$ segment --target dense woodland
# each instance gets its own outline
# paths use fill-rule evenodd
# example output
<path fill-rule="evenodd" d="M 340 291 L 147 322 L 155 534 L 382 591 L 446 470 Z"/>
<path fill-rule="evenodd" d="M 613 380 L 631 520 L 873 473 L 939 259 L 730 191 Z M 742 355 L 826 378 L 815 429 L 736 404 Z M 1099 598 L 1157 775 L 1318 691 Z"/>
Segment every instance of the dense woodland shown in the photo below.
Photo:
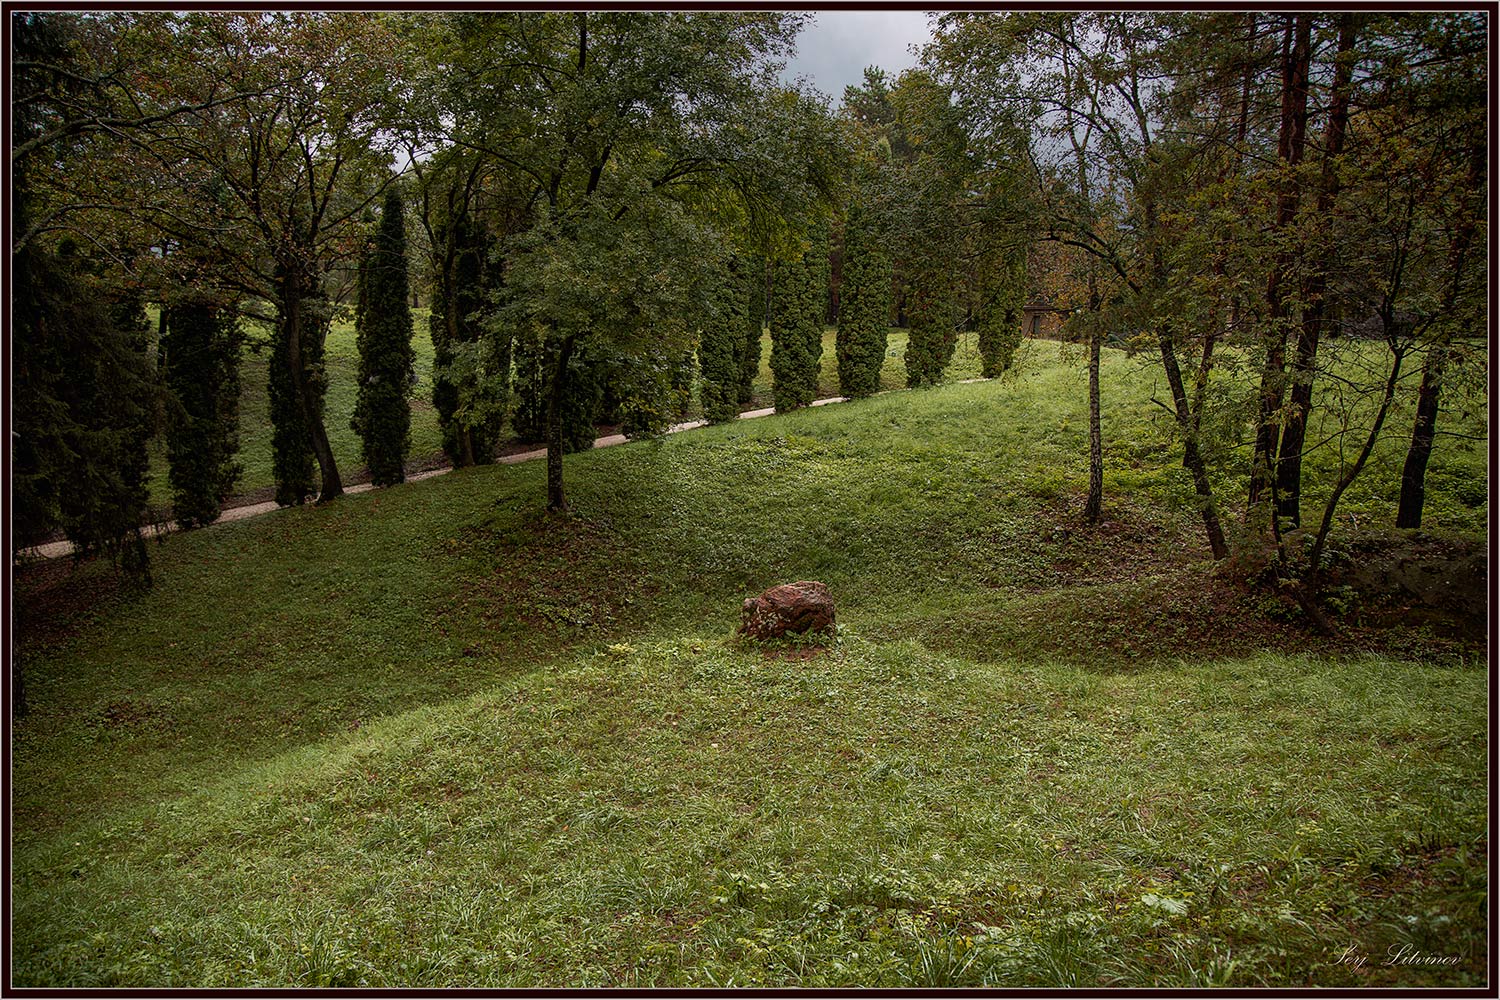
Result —
<path fill-rule="evenodd" d="M 410 336 L 430 334 L 437 355 L 433 402 L 454 464 L 490 462 L 503 427 L 549 448 L 548 507 L 565 509 L 562 454 L 588 444 L 600 420 L 649 435 L 681 415 L 695 379 L 709 419 L 728 419 L 745 399 L 767 323 L 778 410 L 807 405 L 824 322 L 836 323 L 841 392 L 866 396 L 891 323 L 910 328 L 905 364 L 912 387 L 939 380 L 960 331 L 978 330 L 987 375 L 1005 370 L 1029 302 L 1066 317 L 1065 334 L 1088 344 L 1094 472 L 1086 510 L 1100 511 L 1097 364 L 1105 341 L 1157 353 L 1210 547 L 1222 559 L 1239 524 L 1276 540 L 1308 520 L 1313 575 L 1340 495 L 1381 433 L 1410 435 L 1397 524 L 1420 526 L 1424 470 L 1449 381 L 1461 377 L 1484 321 L 1485 95 L 1483 18 L 1469 15 L 945 14 L 920 67 L 893 79 L 873 67 L 833 114 L 818 94 L 777 85 L 774 69 L 794 45 L 800 14 L 549 14 L 19 14 L 14 17 L 13 265 L 16 277 L 16 545 L 61 529 L 84 551 L 105 550 L 143 574 L 144 443 L 167 434 L 177 519 L 208 523 L 234 489 L 236 359 L 245 336 L 270 348 L 277 502 L 332 501 L 343 489 L 322 419 L 322 345 L 331 317 L 352 309 L 360 332 L 359 431 L 375 483 L 401 482 L 406 448 Z M 1318 390 L 1322 343 L 1343 336 L 1383 343 L 1383 359 L 1337 394 L 1379 400 L 1373 416 L 1338 437 L 1348 457 L 1323 509 L 1304 510 L 1302 465 L 1310 407 L 1340 405 Z M 1247 503 L 1216 493 L 1210 471 L 1230 451 L 1244 471 Z M 1415 419 L 1387 427 L 1391 400 L 1412 379 L 1422 387 Z M 431 304 L 429 329 L 416 331 L 408 299 Z"/>

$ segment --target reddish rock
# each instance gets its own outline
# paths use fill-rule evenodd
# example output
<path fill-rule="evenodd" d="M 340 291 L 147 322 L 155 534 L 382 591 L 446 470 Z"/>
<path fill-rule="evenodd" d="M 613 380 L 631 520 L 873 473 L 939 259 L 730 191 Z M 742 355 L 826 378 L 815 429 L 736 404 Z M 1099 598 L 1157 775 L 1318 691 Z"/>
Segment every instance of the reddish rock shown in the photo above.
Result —
<path fill-rule="evenodd" d="M 758 597 L 745 600 L 742 609 L 742 622 L 738 633 L 757 639 L 775 638 L 794 633 L 833 632 L 835 623 L 835 607 L 826 585 L 815 581 L 801 581 L 772 587 Z"/>

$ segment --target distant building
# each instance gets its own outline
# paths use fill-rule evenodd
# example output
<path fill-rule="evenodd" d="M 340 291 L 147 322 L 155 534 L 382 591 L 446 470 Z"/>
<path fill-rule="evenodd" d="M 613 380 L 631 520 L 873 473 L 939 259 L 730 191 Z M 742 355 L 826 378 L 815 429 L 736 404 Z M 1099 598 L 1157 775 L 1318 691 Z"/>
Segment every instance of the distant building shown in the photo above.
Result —
<path fill-rule="evenodd" d="M 1024 337 L 1055 339 L 1061 338 L 1061 326 L 1071 311 L 1056 307 L 1042 297 L 1030 301 L 1022 307 L 1022 333 Z"/>

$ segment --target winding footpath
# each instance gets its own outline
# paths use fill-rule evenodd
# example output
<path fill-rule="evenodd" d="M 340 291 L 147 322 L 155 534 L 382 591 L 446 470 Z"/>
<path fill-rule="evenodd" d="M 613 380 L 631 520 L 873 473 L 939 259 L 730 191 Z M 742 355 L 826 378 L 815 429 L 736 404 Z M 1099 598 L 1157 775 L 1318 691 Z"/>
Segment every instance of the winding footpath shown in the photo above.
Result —
<path fill-rule="evenodd" d="M 241 520 L 269 513 L 281 508 L 273 501 L 226 509 L 212 525 Z M 20 551 L 20 556 L 30 559 L 51 559 L 73 554 L 72 542 L 63 540 L 44 544 Z M 496 464 L 514 464 L 544 458 L 547 450 L 543 448 L 496 458 Z M 624 444 L 628 439 L 621 433 L 595 439 L 594 449 Z M 174 524 L 148 526 L 142 530 L 148 538 L 181 530 Z M 452 471 L 451 466 L 414 474 L 406 478 L 405 482 L 414 482 L 434 477 Z M 667 430 L 666 434 L 674 434 L 706 426 L 707 421 L 699 420 L 674 425 Z M 771 407 L 739 413 L 739 419 L 754 419 L 774 414 L 775 410 Z M 376 489 L 372 483 L 363 483 L 346 488 L 345 494 L 359 494 Z M 846 397 L 830 397 L 813 401 L 810 406 L 822 406 L 846 401 Z M 968 379 L 960 383 L 979 382 L 985 379 Z"/>

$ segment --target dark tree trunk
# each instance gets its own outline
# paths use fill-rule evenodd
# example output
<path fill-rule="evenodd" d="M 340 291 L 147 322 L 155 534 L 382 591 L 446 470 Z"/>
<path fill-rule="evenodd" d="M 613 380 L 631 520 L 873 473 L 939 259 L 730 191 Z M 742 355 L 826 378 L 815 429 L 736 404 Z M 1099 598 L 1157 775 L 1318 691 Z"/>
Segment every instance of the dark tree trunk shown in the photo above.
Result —
<path fill-rule="evenodd" d="M 1433 446 L 1436 419 L 1438 414 L 1441 383 L 1448 358 L 1447 345 L 1438 344 L 1429 350 L 1424 361 L 1413 434 L 1403 469 L 1396 528 L 1420 528 L 1425 497 L 1425 473 Z"/>
<path fill-rule="evenodd" d="M 1175 415 L 1184 438 L 1183 466 L 1189 471 L 1193 479 L 1207 538 L 1215 561 L 1228 557 L 1228 550 L 1216 507 L 1211 484 L 1198 444 L 1199 420 L 1188 399 L 1172 337 L 1166 327 L 1158 330 L 1158 346 L 1173 398 Z M 1203 363 L 1200 367 L 1200 382 L 1206 382 L 1208 367 L 1211 361 L 1212 341 L 1206 343 Z"/>
<path fill-rule="evenodd" d="M 1284 324 L 1288 314 L 1283 286 L 1291 272 L 1295 256 L 1289 247 L 1280 247 L 1267 284 L 1268 328 L 1263 339 L 1266 354 L 1262 377 L 1258 423 L 1249 488 L 1249 505 L 1253 514 L 1274 475 L 1279 426 L 1278 415 L 1284 400 L 1286 329 Z M 1296 215 L 1300 191 L 1295 171 L 1302 158 L 1305 142 L 1311 19 L 1309 14 L 1289 15 L 1283 42 L 1282 107 L 1277 156 L 1287 174 L 1279 194 L 1274 233 L 1285 240 Z"/>
<path fill-rule="evenodd" d="M 305 290 L 297 277 L 289 276 L 282 285 L 283 300 L 281 305 L 288 328 L 288 355 L 289 373 L 299 408 L 304 420 L 309 442 L 319 469 L 321 482 L 318 503 L 328 502 L 343 494 L 343 489 L 341 480 L 322 419 L 321 409 L 312 397 L 312 388 L 308 382 L 304 365 L 304 335 L 307 327 L 303 309 Z"/>
<path fill-rule="evenodd" d="M 473 447 L 472 435 L 468 427 L 462 427 L 457 436 L 460 451 L 458 464 L 461 468 L 476 465 Z"/>
<path fill-rule="evenodd" d="M 1306 305 L 1293 360 L 1290 393 L 1291 404 L 1282 433 L 1277 462 L 1278 515 L 1293 526 L 1300 525 L 1300 494 L 1302 459 L 1307 419 L 1311 409 L 1316 355 L 1327 311 L 1326 294 L 1326 268 L 1317 265 L 1307 280 L 1303 297 Z M 1354 15 L 1346 13 L 1341 16 L 1329 117 L 1325 137 L 1325 151 L 1316 209 L 1316 219 L 1326 220 L 1332 212 L 1339 188 L 1336 160 L 1341 155 L 1347 129 L 1349 90 L 1353 69 L 1351 55 L 1355 42 Z"/>
<path fill-rule="evenodd" d="M 1084 515 L 1087 524 L 1096 524 L 1100 516 L 1102 507 L 1102 439 L 1100 415 L 1100 363 L 1102 332 L 1101 325 L 1096 321 L 1090 333 L 1088 370 L 1089 378 L 1089 434 L 1090 468 L 1089 493 Z"/>
<path fill-rule="evenodd" d="M 547 475 L 548 511 L 567 512 L 563 483 L 563 443 L 562 408 L 568 369 L 568 362 L 574 346 L 574 336 L 564 337 L 560 344 L 550 389 L 547 416 Z"/>

